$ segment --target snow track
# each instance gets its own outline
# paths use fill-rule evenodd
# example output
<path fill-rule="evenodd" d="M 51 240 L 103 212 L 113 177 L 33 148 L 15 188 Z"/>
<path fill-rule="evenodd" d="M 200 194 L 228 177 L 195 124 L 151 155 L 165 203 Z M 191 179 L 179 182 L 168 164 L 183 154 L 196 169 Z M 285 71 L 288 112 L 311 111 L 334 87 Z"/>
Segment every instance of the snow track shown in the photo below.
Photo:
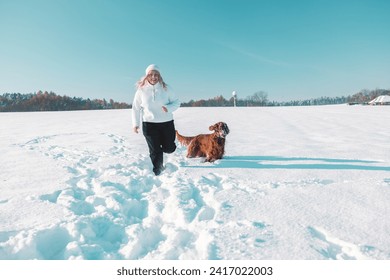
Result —
<path fill-rule="evenodd" d="M 1 258 L 76 259 L 219 259 L 219 245 L 214 240 L 214 236 L 225 235 L 224 230 L 218 229 L 222 222 L 216 218 L 229 212 L 230 206 L 222 204 L 215 199 L 216 193 L 223 189 L 225 177 L 214 173 L 194 179 L 184 172 L 177 172 L 184 165 L 188 165 L 188 160 L 184 157 L 185 149 L 179 147 L 177 153 L 166 157 L 166 170 L 158 178 L 150 172 L 151 166 L 149 157 L 139 154 L 134 155 L 132 150 L 126 146 L 126 139 L 118 135 L 101 133 L 93 138 L 105 138 L 98 141 L 109 143 L 105 150 L 97 151 L 86 149 L 71 148 L 79 141 L 83 141 L 83 134 L 67 134 L 38 137 L 19 145 L 21 148 L 61 162 L 69 175 L 64 188 L 54 192 L 27 198 L 31 201 L 40 201 L 46 204 L 56 204 L 63 209 L 65 219 L 47 228 L 34 228 L 22 230 L 9 238 L 7 242 L 2 243 Z M 246 221 L 234 225 L 227 225 L 226 230 L 230 227 L 260 227 Z M 260 246 L 263 240 L 252 236 L 254 246 Z M 244 233 L 240 237 L 245 245 L 250 236 Z M 194 160 L 198 165 L 201 160 Z"/>

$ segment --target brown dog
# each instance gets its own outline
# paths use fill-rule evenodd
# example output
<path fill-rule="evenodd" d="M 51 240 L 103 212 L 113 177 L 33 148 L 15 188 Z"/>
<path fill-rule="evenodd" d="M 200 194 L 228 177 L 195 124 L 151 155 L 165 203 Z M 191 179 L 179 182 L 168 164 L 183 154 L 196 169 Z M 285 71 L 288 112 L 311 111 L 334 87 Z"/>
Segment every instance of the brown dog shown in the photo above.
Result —
<path fill-rule="evenodd" d="M 211 134 L 201 134 L 196 136 L 188 137 L 180 135 L 177 130 L 176 133 L 177 138 L 181 145 L 188 146 L 187 151 L 187 157 L 191 158 L 194 157 L 206 157 L 205 162 L 212 162 L 223 157 L 225 150 L 225 139 L 226 135 L 230 132 L 228 127 L 226 123 L 222 122 L 219 122 L 209 127 L 209 131 L 215 131 Z"/>

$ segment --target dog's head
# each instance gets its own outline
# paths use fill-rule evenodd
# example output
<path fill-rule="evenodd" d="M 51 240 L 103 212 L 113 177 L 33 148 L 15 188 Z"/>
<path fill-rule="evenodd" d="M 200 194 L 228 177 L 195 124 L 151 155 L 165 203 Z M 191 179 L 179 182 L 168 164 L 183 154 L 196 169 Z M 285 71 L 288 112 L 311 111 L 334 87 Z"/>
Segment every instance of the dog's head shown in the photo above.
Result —
<path fill-rule="evenodd" d="M 230 131 L 226 123 L 222 122 L 219 122 L 209 127 L 210 132 L 211 131 L 214 131 L 217 135 L 217 136 L 221 138 L 225 138 L 229 133 Z"/>

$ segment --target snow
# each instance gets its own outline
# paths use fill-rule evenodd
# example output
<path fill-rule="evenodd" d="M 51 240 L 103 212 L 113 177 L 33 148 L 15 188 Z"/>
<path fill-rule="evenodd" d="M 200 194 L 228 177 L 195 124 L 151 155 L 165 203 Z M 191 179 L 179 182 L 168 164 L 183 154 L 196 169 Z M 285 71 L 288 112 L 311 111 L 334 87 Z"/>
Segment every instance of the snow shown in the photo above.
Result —
<path fill-rule="evenodd" d="M 131 132 L 131 110 L 62 112 L 0 113 L 0 259 L 90 259 L 207 260 L 211 259 L 236 260 L 268 259 L 273 260 L 374 259 L 390 260 L 390 127 L 375 125 L 379 122 L 390 119 L 390 106 L 358 106 L 334 105 L 317 107 L 215 108 L 181 108 L 175 112 L 175 125 L 182 135 L 208 134 L 208 127 L 218 121 L 227 122 L 231 132 L 227 138 L 225 158 L 214 163 L 205 163 L 200 159 L 186 159 L 186 148 L 179 146 L 176 152 L 165 157 L 166 169 L 162 175 L 157 177 L 153 175 L 144 136 Z"/>

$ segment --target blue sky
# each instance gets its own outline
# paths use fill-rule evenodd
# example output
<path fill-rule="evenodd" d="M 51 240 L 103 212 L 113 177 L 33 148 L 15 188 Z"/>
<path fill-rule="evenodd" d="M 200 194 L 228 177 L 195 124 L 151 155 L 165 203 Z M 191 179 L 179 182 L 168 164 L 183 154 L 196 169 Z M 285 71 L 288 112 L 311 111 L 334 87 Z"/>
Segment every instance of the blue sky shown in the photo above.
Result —
<path fill-rule="evenodd" d="M 154 63 L 159 65 L 163 78 L 173 89 L 182 101 L 205 99 L 220 95 L 230 99 L 233 90 L 237 92 L 239 98 L 244 98 L 258 91 L 266 91 L 270 100 L 279 101 L 354 94 L 362 89 L 390 88 L 390 0 L 285 1 L 281 0 L 176 0 L 0 0 L 0 94 L 8 92 L 30 93 L 40 90 L 52 91 L 58 94 L 88 98 L 104 98 L 131 103 L 134 95 L 134 84 L 142 76 L 147 65 Z"/>

